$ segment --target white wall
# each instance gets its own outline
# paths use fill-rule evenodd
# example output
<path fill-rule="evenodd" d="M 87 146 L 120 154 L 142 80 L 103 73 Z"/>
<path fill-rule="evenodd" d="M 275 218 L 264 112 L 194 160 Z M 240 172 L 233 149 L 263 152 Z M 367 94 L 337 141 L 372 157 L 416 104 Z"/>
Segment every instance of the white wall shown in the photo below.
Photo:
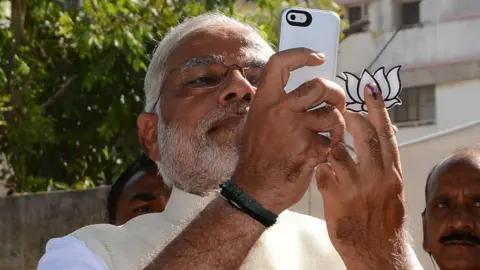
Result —
<path fill-rule="evenodd" d="M 420 4 L 421 17 L 421 21 L 425 23 L 434 22 L 438 22 L 442 20 L 448 20 L 456 17 L 475 14 L 476 13 L 480 13 L 480 1 L 476 0 L 422 0 Z"/>
<path fill-rule="evenodd" d="M 480 46 L 476 45 L 480 43 L 480 35 L 477 34 L 480 27 L 480 16 L 472 19 L 454 21 L 437 24 L 431 24 L 420 27 L 401 30 L 386 48 L 372 67 L 375 68 L 382 66 L 391 66 L 401 64 L 410 68 L 419 66 L 440 64 L 447 62 L 453 62 L 466 59 L 480 57 Z M 340 46 L 338 64 L 338 73 L 345 71 L 354 72 L 360 72 L 370 64 L 395 32 L 367 32 L 352 35 L 343 40 Z"/>
<path fill-rule="evenodd" d="M 373 68 L 386 65 L 388 66 L 402 64 L 407 67 L 455 61 L 472 57 L 480 57 L 480 47 L 476 45 L 480 43 L 480 35 L 476 34 L 480 28 L 480 1 L 476 0 L 421 0 L 420 7 L 422 26 L 401 30 L 374 64 Z M 369 65 L 395 32 L 398 27 L 399 3 L 406 0 L 349 1 L 336 1 L 341 4 L 344 2 L 348 4 L 365 2 L 369 2 L 369 19 L 371 23 L 369 32 L 354 34 L 346 38 L 340 45 L 340 53 L 338 65 L 338 72 L 348 71 L 356 73 L 361 71 Z"/>
<path fill-rule="evenodd" d="M 450 129 L 463 124 L 473 121 L 480 120 L 480 79 L 472 80 L 439 85 L 437 85 L 435 91 L 436 107 L 436 124 L 425 126 L 400 128 L 397 137 L 398 142 L 401 143 L 415 139 L 420 137 L 439 132 L 443 130 Z"/>

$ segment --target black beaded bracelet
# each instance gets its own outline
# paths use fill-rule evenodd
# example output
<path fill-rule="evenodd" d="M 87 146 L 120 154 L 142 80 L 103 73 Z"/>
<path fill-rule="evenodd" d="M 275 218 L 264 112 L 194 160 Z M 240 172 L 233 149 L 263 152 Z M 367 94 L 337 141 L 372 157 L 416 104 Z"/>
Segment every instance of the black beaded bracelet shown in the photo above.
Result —
<path fill-rule="evenodd" d="M 231 179 L 226 182 L 220 185 L 221 191 L 221 196 L 226 200 L 234 207 L 245 213 L 256 220 L 262 224 L 266 227 L 269 227 L 275 224 L 278 217 L 278 215 L 266 209 L 258 203 L 252 198 L 247 195 L 243 190 L 233 183 Z"/>

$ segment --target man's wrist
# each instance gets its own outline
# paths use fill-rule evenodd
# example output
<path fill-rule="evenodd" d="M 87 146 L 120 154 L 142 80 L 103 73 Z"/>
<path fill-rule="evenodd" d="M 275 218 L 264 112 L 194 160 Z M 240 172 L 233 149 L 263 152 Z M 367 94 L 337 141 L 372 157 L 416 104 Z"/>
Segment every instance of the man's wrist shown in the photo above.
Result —
<path fill-rule="evenodd" d="M 393 240 L 384 239 L 389 243 L 382 243 L 378 242 L 368 248 L 359 249 L 358 247 L 351 249 L 351 252 L 341 252 L 345 255 L 341 256 L 348 269 L 362 270 L 367 269 L 378 270 L 410 270 L 414 268 L 413 263 L 410 257 L 411 256 L 408 250 L 409 246 L 406 236 Z"/>
<path fill-rule="evenodd" d="M 262 191 L 261 182 L 256 180 L 260 177 L 253 175 L 248 175 L 242 170 L 237 170 L 234 174 L 232 178 L 232 182 L 240 188 L 250 197 L 263 207 L 268 210 L 278 215 L 285 210 L 282 206 L 268 195 L 273 194 L 272 189 L 267 193 Z M 255 185 L 249 184 L 251 183 L 255 183 Z"/>
<path fill-rule="evenodd" d="M 262 224 L 266 227 L 272 226 L 277 222 L 278 215 L 272 212 L 265 208 L 254 199 L 246 193 L 230 179 L 224 183 L 220 185 L 221 189 L 220 195 L 227 201 L 235 208 L 244 213 L 248 215 Z"/>
<path fill-rule="evenodd" d="M 217 214 L 221 215 L 227 219 L 226 225 L 227 224 L 236 230 L 244 230 L 248 233 L 262 233 L 267 228 L 260 223 L 244 213 L 235 208 L 228 202 L 219 195 L 209 204 L 205 210 Z"/>

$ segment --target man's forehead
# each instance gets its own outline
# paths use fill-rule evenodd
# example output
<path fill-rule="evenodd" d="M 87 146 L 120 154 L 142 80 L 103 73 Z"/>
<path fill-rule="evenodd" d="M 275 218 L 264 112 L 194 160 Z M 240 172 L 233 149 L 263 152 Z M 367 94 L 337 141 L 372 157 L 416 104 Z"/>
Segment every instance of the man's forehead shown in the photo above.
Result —
<path fill-rule="evenodd" d="M 238 27 L 229 25 L 213 25 L 201 28 L 194 31 L 190 33 L 184 37 L 181 43 L 185 44 L 190 44 L 194 46 L 201 46 L 209 43 L 213 40 L 216 44 L 217 42 L 226 41 L 234 43 L 242 47 L 248 47 L 252 48 L 260 46 L 261 47 L 268 46 L 264 39 L 255 30 L 242 27 Z"/>
<path fill-rule="evenodd" d="M 202 29 L 185 37 L 178 47 L 172 53 L 168 63 L 170 69 L 181 68 L 199 64 L 222 63 L 229 65 L 234 64 L 240 65 L 261 62 L 266 63 L 270 57 L 274 52 L 270 46 L 255 32 L 242 29 L 215 27 L 212 29 Z"/>
<path fill-rule="evenodd" d="M 143 179 L 146 173 L 147 172 L 142 170 L 135 173 L 128 181 L 125 186 L 125 188 L 128 188 L 132 186 L 136 185 L 136 184 L 139 180 Z"/>
<path fill-rule="evenodd" d="M 441 188 L 442 186 L 459 185 L 463 182 L 478 182 L 478 185 L 480 185 L 480 155 L 476 154 L 471 154 L 467 155 L 455 155 L 448 158 L 440 163 L 436 168 L 432 174 L 430 178 L 429 184 L 431 189 Z"/>
<path fill-rule="evenodd" d="M 183 62 L 178 68 L 183 69 L 187 69 L 196 66 L 208 65 L 213 64 L 219 64 L 228 65 L 235 64 L 243 66 L 254 67 L 264 67 L 269 59 L 266 56 L 258 55 L 239 54 L 235 55 L 229 55 L 227 53 L 223 54 L 212 54 L 192 57 Z"/>

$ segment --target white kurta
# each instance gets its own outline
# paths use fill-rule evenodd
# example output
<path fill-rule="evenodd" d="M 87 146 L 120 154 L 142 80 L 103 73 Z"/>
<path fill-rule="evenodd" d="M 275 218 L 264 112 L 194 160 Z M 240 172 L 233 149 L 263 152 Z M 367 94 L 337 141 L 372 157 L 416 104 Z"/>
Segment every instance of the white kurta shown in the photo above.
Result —
<path fill-rule="evenodd" d="M 148 214 L 140 216 L 119 227 L 106 224 L 91 225 L 78 230 L 67 236 L 50 240 L 47 244 L 47 249 L 38 266 L 38 270 L 79 270 L 122 270 L 141 269 L 145 266 L 172 240 L 182 231 L 185 226 L 216 196 L 202 197 L 187 193 L 174 188 L 166 208 L 164 212 Z M 310 269 L 340 270 L 346 269 L 343 262 L 329 240 L 325 222 L 319 219 L 289 211 L 284 211 L 279 217 L 277 224 L 265 231 L 250 252 L 242 265 L 241 269 L 273 269 L 277 270 Z M 423 269 L 412 250 L 411 257 L 417 264 L 416 269 Z"/>

